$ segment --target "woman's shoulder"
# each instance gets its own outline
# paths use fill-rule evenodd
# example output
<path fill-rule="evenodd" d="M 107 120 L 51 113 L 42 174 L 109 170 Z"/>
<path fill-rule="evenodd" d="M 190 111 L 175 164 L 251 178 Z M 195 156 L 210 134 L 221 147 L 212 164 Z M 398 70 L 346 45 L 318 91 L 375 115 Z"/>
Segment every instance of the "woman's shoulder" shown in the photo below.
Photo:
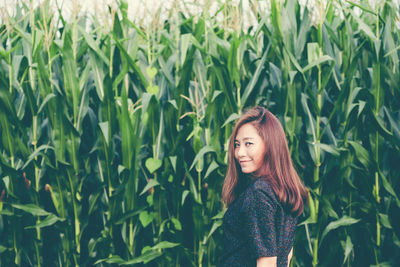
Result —
<path fill-rule="evenodd" d="M 273 193 L 272 185 L 270 183 L 266 178 L 255 178 L 250 184 L 248 188 L 249 190 L 254 191 L 262 191 L 266 193 Z"/>
<path fill-rule="evenodd" d="M 251 197 L 255 198 L 259 200 L 267 199 L 271 202 L 277 203 L 277 200 L 273 189 L 270 183 L 264 178 L 257 178 L 251 182 L 246 191 L 245 194 L 247 197 Z"/>

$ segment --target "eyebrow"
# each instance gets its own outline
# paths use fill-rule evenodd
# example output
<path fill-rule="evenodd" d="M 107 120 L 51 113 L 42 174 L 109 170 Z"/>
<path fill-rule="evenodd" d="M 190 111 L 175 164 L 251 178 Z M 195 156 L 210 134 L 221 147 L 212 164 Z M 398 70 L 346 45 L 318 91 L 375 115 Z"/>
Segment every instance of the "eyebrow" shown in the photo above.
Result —
<path fill-rule="evenodd" d="M 243 141 L 251 140 L 255 139 L 250 137 L 246 137 L 241 140 Z M 233 140 L 236 142 L 239 142 L 239 140 L 237 139 Z"/>

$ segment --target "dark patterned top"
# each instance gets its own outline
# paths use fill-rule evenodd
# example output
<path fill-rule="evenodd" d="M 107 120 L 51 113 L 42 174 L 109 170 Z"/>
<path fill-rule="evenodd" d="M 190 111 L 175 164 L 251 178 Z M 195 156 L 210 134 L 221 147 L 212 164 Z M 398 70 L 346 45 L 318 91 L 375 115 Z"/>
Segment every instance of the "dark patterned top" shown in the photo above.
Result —
<path fill-rule="evenodd" d="M 297 218 L 285 212 L 279 201 L 276 197 L 270 184 L 264 180 L 259 178 L 252 181 L 243 193 L 230 205 L 223 218 L 223 232 L 224 252 L 221 259 L 221 266 L 227 266 L 231 267 L 238 266 L 242 267 L 249 266 L 256 266 L 257 259 L 261 257 L 270 257 L 277 256 L 277 267 L 288 267 L 288 255 L 293 245 L 295 231 L 297 222 Z"/>

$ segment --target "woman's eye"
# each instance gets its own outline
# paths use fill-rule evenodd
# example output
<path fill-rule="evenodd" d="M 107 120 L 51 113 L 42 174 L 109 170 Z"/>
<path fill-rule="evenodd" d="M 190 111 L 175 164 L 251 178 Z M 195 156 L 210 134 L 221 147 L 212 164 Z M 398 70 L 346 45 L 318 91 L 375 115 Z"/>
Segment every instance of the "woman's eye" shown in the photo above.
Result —
<path fill-rule="evenodd" d="M 234 146 L 234 148 L 236 148 L 240 146 L 238 143 L 235 143 Z"/>
<path fill-rule="evenodd" d="M 245 145 L 248 146 L 252 145 L 254 143 L 248 142 L 246 142 Z"/>

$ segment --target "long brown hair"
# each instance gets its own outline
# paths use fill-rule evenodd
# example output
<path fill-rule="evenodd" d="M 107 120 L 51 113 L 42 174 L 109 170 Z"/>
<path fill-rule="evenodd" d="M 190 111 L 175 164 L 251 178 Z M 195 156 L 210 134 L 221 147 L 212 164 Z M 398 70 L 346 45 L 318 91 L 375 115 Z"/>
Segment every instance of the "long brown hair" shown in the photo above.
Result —
<path fill-rule="evenodd" d="M 240 127 L 247 123 L 251 123 L 256 128 L 266 147 L 264 162 L 260 169 L 255 175 L 261 179 L 266 179 L 270 184 L 275 194 L 282 205 L 293 215 L 298 216 L 303 212 L 304 206 L 308 199 L 308 191 L 302 183 L 293 165 L 290 154 L 285 134 L 280 122 L 274 115 L 265 108 L 257 106 L 252 108 L 242 115 L 236 124 L 230 139 L 228 153 L 229 160 L 227 173 L 224 182 L 222 192 L 222 200 L 227 207 L 235 200 L 244 189 L 247 184 L 249 179 L 246 175 L 242 173 L 239 165 L 234 156 L 234 142 L 238 131 Z"/>

